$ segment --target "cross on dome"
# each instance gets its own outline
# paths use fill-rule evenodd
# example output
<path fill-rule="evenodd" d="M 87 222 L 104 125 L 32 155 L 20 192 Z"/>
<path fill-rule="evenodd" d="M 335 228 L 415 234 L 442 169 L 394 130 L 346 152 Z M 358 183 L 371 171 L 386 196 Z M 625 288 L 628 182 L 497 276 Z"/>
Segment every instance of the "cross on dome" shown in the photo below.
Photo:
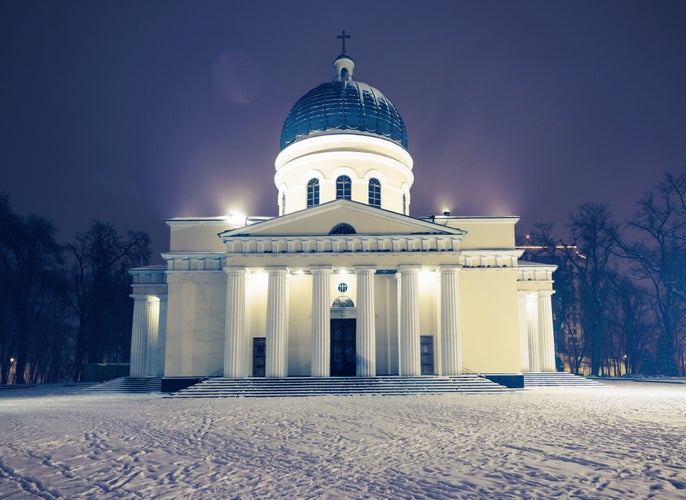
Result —
<path fill-rule="evenodd" d="M 346 34 L 345 30 L 342 30 L 342 34 L 337 36 L 337 39 L 341 39 L 342 41 L 342 50 L 341 54 L 346 56 L 345 40 L 351 38 L 351 36 Z"/>

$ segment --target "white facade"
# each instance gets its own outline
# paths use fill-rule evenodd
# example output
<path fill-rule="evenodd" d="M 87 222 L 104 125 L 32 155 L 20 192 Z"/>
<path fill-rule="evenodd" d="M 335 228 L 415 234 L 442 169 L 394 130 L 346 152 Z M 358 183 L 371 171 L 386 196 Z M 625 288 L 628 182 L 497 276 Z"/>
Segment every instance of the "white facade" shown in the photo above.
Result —
<path fill-rule="evenodd" d="M 280 217 L 243 220 L 237 224 L 222 218 L 170 219 L 170 251 L 162 255 L 167 266 L 132 269 L 134 308 L 131 359 L 131 376 L 199 377 L 378 376 L 455 375 L 468 372 L 517 375 L 527 371 L 556 371 L 551 303 L 553 267 L 518 262 L 522 252 L 514 244 L 515 217 L 462 217 L 440 216 L 423 219 L 409 217 L 410 191 L 414 178 L 412 158 L 405 148 L 404 125 L 396 113 L 391 134 L 335 128 L 290 135 L 275 163 Z M 344 55 L 335 60 L 338 89 L 352 80 L 353 61 Z M 371 103 L 354 113 L 370 113 L 373 91 L 384 113 L 390 102 L 365 83 L 353 87 Z"/>
<path fill-rule="evenodd" d="M 473 218 L 439 217 L 433 222 L 415 219 L 343 199 L 250 226 L 218 231 L 227 225 L 220 220 L 171 219 L 172 239 L 166 269 L 133 269 L 135 301 L 131 375 L 149 376 L 163 374 L 168 377 L 222 376 L 323 376 L 343 374 L 360 376 L 479 373 L 517 374 L 526 371 L 555 371 L 551 305 L 553 266 L 519 265 L 520 251 L 513 246 L 515 218 Z M 353 367 L 332 367 L 332 348 L 354 349 Z M 212 249 L 202 252 L 192 248 L 209 232 L 222 243 L 223 251 Z M 355 234 L 329 235 L 330 228 L 346 222 L 358 230 Z M 433 355 L 422 367 L 421 337 L 429 337 Z M 259 360 L 253 351 L 255 339 L 265 339 L 265 357 Z M 342 327 L 355 339 L 347 342 L 331 338 Z M 482 248 L 478 240 L 491 241 L 495 246 Z M 470 226 L 470 233 L 457 228 Z"/>

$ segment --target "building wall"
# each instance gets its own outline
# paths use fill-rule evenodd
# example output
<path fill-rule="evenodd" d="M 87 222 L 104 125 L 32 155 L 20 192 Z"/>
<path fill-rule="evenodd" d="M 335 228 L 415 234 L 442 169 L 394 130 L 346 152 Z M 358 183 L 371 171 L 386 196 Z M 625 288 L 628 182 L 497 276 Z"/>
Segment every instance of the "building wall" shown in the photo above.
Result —
<path fill-rule="evenodd" d="M 173 273 L 168 275 L 168 307 L 165 376 L 204 376 L 222 370 L 226 308 L 226 274 L 222 271 L 195 271 L 186 273 Z"/>
<path fill-rule="evenodd" d="M 518 302 L 516 290 L 516 269 L 461 269 L 459 275 L 462 351 L 463 367 L 466 372 L 495 373 L 520 373 L 520 359 Z"/>
<path fill-rule="evenodd" d="M 460 307 L 460 328 L 464 371 L 491 373 L 517 373 L 521 370 L 516 269 L 474 269 L 464 268 L 459 273 Z M 186 273 L 173 273 L 169 275 L 168 307 L 165 376 L 203 376 L 219 372 L 223 367 L 226 303 L 226 277 L 224 272 L 195 271 Z M 290 376 L 305 376 L 310 375 L 312 303 L 312 276 L 293 274 L 289 278 L 288 372 Z M 397 280 L 394 274 L 376 274 L 374 282 L 375 298 L 376 358 L 378 375 L 394 375 L 398 373 L 398 299 Z M 420 335 L 432 335 L 434 339 L 434 371 L 441 374 L 440 299 L 440 281 L 438 272 L 420 272 L 419 283 Z M 265 273 L 248 274 L 246 296 L 246 340 L 249 374 L 252 374 L 252 338 L 266 336 L 267 278 Z M 356 301 L 356 278 L 354 274 L 331 274 L 331 301 L 340 295 L 345 295 Z M 343 281 L 350 288 L 343 294 L 336 288 Z"/>

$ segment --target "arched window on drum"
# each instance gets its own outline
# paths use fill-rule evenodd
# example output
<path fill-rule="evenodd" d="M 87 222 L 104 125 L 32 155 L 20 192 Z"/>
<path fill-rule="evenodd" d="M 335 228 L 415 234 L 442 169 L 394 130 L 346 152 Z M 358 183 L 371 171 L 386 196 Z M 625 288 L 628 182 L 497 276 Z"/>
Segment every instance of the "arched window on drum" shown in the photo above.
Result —
<path fill-rule="evenodd" d="M 351 200 L 351 181 L 350 177 L 344 175 L 338 177 L 336 181 L 336 199 L 342 199 Z"/>
<path fill-rule="evenodd" d="M 320 188 L 319 184 L 319 180 L 315 178 L 308 180 L 307 189 L 307 207 L 312 207 L 320 204 L 319 196 Z"/>
<path fill-rule="evenodd" d="M 381 206 L 381 184 L 379 180 L 375 178 L 370 178 L 368 186 L 368 204 L 373 207 L 380 208 Z"/>

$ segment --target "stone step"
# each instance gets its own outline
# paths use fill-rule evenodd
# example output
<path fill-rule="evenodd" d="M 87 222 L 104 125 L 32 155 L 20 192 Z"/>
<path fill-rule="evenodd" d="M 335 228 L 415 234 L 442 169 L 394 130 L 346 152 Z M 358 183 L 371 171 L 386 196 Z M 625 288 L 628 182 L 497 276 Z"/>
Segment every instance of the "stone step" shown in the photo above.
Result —
<path fill-rule="evenodd" d="M 161 377 L 121 377 L 84 389 L 90 391 L 112 393 L 152 393 L 161 391 Z"/>
<path fill-rule="evenodd" d="M 365 394 L 370 395 L 399 395 L 464 392 L 498 392 L 510 390 L 483 377 L 472 375 L 453 377 L 379 377 L 375 378 L 335 377 L 324 378 L 304 377 L 278 379 L 274 378 L 251 378 L 241 379 L 209 378 L 173 394 L 170 397 L 194 398 L 229 397 L 307 397 L 312 396 Z"/>
<path fill-rule="evenodd" d="M 595 380 L 565 372 L 532 372 L 528 373 L 524 373 L 524 388 L 537 387 L 563 387 L 574 386 L 597 387 L 602 387 L 603 384 Z"/>

